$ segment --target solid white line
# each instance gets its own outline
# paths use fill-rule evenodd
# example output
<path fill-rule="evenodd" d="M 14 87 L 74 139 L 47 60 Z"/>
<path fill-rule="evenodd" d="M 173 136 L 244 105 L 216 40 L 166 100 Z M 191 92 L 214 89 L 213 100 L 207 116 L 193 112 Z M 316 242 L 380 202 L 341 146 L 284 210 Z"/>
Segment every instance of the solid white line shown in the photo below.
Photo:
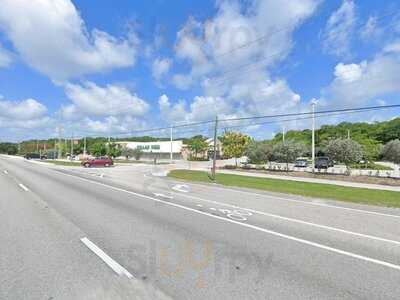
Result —
<path fill-rule="evenodd" d="M 244 194 L 262 197 L 273 200 L 282 200 L 288 202 L 294 202 L 303 204 L 307 205 L 311 205 L 330 208 L 345 210 L 360 213 L 375 215 L 387 217 L 398 218 L 400 219 L 400 215 L 396 215 L 372 211 L 361 209 L 350 208 L 341 206 L 331 205 L 322 203 L 318 203 L 294 199 L 290 199 L 277 196 L 252 192 L 244 191 L 237 189 L 231 189 L 218 186 L 213 186 L 211 187 L 231 192 L 238 192 Z M 190 184 L 199 187 L 206 187 L 204 185 L 193 183 Z"/>
<path fill-rule="evenodd" d="M 211 200 L 206 199 L 195 196 L 188 195 L 184 194 L 180 194 L 172 192 L 173 194 L 197 200 L 203 201 L 208 203 L 215 204 L 232 208 L 248 211 L 253 213 L 262 215 L 278 219 L 301 224 L 315 227 L 319 228 L 343 233 L 369 239 L 400 245 L 400 241 L 392 240 L 371 235 L 364 234 L 346 230 L 334 227 L 318 224 L 297 219 L 282 216 L 251 209 L 229 204 Z"/>
<path fill-rule="evenodd" d="M 83 243 L 102 260 L 115 272 L 120 276 L 124 275 L 130 279 L 132 279 L 133 275 L 131 274 L 124 268 L 109 256 L 102 250 L 96 245 L 92 242 L 86 237 L 81 239 L 82 243 Z"/>
<path fill-rule="evenodd" d="M 324 245 L 288 235 L 277 232 L 252 225 L 244 223 L 223 217 L 217 216 L 210 213 L 205 212 L 194 209 L 170 202 L 165 201 L 141 194 L 94 181 L 85 178 L 63 173 L 59 173 L 61 174 L 105 187 L 118 191 L 123 192 L 140 197 L 144 199 L 151 200 L 155 202 L 159 202 L 167 205 L 183 209 L 194 213 L 203 215 L 223 221 L 266 233 L 303 244 L 311 246 L 328 251 L 334 253 L 354 258 L 390 268 L 400 271 L 400 266 L 395 264 L 384 261 L 371 258 L 346 251 Z"/>
<path fill-rule="evenodd" d="M 20 187 L 21 188 L 25 191 L 28 192 L 29 190 L 26 186 L 21 183 L 18 184 Z"/>

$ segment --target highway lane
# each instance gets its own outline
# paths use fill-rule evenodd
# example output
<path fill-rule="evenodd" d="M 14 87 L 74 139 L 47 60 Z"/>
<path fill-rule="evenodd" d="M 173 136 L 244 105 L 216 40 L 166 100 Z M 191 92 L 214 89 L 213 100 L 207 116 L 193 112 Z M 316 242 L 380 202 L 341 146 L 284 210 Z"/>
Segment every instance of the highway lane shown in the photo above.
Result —
<path fill-rule="evenodd" d="M 83 231 L 135 276 L 151 284 L 177 299 L 302 299 L 306 298 L 325 299 L 382 299 L 396 299 L 399 292 L 398 282 L 400 271 L 394 268 L 315 246 L 324 245 L 381 261 L 388 261 L 394 266 L 399 265 L 399 248 L 396 244 L 367 238 L 351 238 L 345 233 L 307 226 L 261 215 L 243 222 L 237 222 L 221 214 L 220 206 L 206 207 L 209 203 L 177 194 L 173 199 L 164 198 L 158 201 L 152 194 L 156 189 L 129 190 L 122 186 L 110 183 L 104 178 L 81 179 L 39 166 L 16 160 L 0 159 L 0 165 L 8 169 L 36 195 L 61 215 Z M 398 225 L 398 220 L 385 220 L 382 215 L 382 220 L 374 219 L 373 224 L 385 223 L 381 230 L 374 225 L 374 234 L 381 234 L 388 225 Z M 217 200 L 225 203 L 236 197 L 224 198 L 223 193 L 219 191 Z M 393 234 L 382 238 L 397 237 L 397 228 L 391 228 Z M 87 181 L 94 180 L 104 182 L 111 187 Z M 205 192 L 201 197 L 211 198 Z M 312 242 L 307 245 L 298 240 Z M 347 215 L 344 220 L 355 215 Z M 348 230 L 349 224 L 342 226 Z M 337 214 L 338 219 L 343 212 Z M 261 231 L 256 228 L 266 229 Z"/>
<path fill-rule="evenodd" d="M 153 299 L 154 289 L 150 289 L 136 281 L 116 276 L 114 272 L 103 263 L 81 243 L 80 239 L 86 236 L 84 232 L 50 207 L 15 177 L 6 168 L 2 168 L 0 175 L 0 239 L 1 243 L 0 258 L 0 299 L 111 299 Z M 120 294 L 120 290 L 124 290 L 124 294 Z"/>

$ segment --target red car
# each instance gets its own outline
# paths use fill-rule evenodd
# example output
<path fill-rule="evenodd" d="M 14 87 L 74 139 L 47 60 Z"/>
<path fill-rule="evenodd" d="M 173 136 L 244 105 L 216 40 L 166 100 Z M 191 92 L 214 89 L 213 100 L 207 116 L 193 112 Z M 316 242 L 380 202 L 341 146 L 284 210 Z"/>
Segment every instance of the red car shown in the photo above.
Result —
<path fill-rule="evenodd" d="M 98 167 L 100 166 L 105 167 L 109 167 L 113 165 L 114 164 L 112 159 L 108 157 L 99 157 L 97 158 L 84 160 L 81 164 L 85 167 L 87 168 L 92 167 Z"/>

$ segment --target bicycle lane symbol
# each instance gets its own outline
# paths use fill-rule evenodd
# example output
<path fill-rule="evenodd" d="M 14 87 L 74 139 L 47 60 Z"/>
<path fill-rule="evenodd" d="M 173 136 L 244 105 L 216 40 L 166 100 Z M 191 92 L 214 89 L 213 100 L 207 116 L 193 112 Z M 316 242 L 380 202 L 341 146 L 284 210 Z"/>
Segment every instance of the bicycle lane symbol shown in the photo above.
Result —
<path fill-rule="evenodd" d="M 233 220 L 238 221 L 247 221 L 248 217 L 252 216 L 253 215 L 251 212 L 247 211 L 240 210 L 234 209 L 236 210 L 222 209 L 218 209 L 218 211 L 225 215 L 227 217 Z"/>

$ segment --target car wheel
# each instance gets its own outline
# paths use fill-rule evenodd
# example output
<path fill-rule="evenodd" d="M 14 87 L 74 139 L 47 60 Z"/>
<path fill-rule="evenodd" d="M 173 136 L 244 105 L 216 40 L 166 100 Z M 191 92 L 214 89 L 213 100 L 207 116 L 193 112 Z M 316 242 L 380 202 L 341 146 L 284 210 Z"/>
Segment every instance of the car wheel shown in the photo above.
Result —
<path fill-rule="evenodd" d="M 84 166 L 85 168 L 89 168 L 90 166 L 90 164 L 89 163 L 85 163 Z"/>

